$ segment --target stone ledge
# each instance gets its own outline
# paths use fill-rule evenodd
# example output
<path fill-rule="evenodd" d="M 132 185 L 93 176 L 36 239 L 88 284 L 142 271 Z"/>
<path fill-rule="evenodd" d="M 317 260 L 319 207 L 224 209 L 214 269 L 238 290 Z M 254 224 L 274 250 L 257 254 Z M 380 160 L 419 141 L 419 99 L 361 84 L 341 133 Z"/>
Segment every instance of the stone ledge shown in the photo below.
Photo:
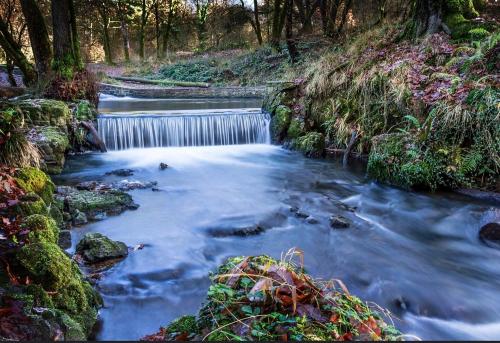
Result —
<path fill-rule="evenodd" d="M 162 87 L 135 88 L 119 85 L 100 83 L 100 92 L 106 94 L 117 96 L 127 96 L 139 98 L 227 98 L 231 97 L 246 98 L 261 98 L 265 96 L 267 88 L 265 86 L 259 87 L 213 87 L 205 88 L 183 87 L 174 87 L 170 88 Z"/>

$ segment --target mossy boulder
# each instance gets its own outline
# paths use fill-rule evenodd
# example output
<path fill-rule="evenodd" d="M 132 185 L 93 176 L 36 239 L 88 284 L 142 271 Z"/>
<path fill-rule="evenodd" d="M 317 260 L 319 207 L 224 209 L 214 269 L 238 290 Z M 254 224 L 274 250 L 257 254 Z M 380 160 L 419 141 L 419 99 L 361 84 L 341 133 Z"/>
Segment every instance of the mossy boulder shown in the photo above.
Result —
<path fill-rule="evenodd" d="M 77 215 L 79 211 L 85 214 L 91 221 L 96 215 L 104 213 L 111 215 L 114 214 L 118 214 L 128 209 L 133 207 L 132 197 L 128 194 L 124 192 L 116 190 L 102 191 L 95 191 L 81 190 L 71 187 L 58 187 L 57 199 L 64 201 L 65 206 L 67 211 L 73 215 Z"/>
<path fill-rule="evenodd" d="M 48 99 L 28 99 L 12 103 L 16 106 L 21 109 L 24 114 L 25 120 L 29 122 L 31 125 L 48 126 L 53 126 L 66 127 L 71 117 L 71 112 L 67 104 L 61 101 Z"/>
<path fill-rule="evenodd" d="M 304 122 L 296 118 L 293 118 L 290 123 L 289 127 L 287 131 L 287 139 L 293 140 L 298 138 L 302 135 L 304 134 Z"/>
<path fill-rule="evenodd" d="M 44 200 L 37 194 L 33 192 L 31 192 L 19 198 L 20 202 L 16 205 L 15 210 L 16 213 L 24 217 L 36 214 L 47 215 L 48 211 L 47 206 Z"/>
<path fill-rule="evenodd" d="M 117 241 L 114 241 L 99 233 L 87 233 L 78 244 L 75 251 L 82 256 L 86 262 L 91 264 L 108 260 L 122 258 L 128 256 L 128 249 L 125 243 Z"/>
<path fill-rule="evenodd" d="M 271 120 L 271 134 L 273 141 L 278 142 L 282 142 L 285 138 L 291 122 L 292 116 L 292 112 L 290 108 L 284 105 L 279 105 L 276 109 L 274 114 Z"/>
<path fill-rule="evenodd" d="M 59 238 L 59 229 L 56 223 L 52 218 L 42 215 L 38 214 L 34 214 L 25 218 L 22 225 L 29 231 L 28 238 L 30 243 L 40 242 L 57 243 Z"/>
<path fill-rule="evenodd" d="M 53 199 L 53 194 L 55 190 L 55 186 L 49 177 L 44 172 L 37 168 L 31 167 L 27 167 L 25 168 L 21 168 L 16 171 L 15 176 L 16 181 L 23 190 L 28 193 L 32 192 L 40 196 L 47 205 L 51 203 Z"/>
<path fill-rule="evenodd" d="M 83 277 L 77 265 L 59 248 L 57 244 L 45 241 L 28 244 L 21 248 L 16 256 L 19 264 L 23 267 L 30 278 L 33 282 L 40 285 L 43 289 L 52 293 L 51 299 L 55 308 L 64 312 L 70 316 L 82 329 L 81 331 L 88 335 L 96 321 L 97 315 L 97 309 L 102 302 L 99 295 L 93 290 L 89 283 L 83 280 Z"/>
<path fill-rule="evenodd" d="M 293 147 L 304 154 L 309 157 L 320 157 L 324 154 L 325 146 L 325 139 L 323 134 L 316 132 L 310 132 L 296 139 L 293 145 Z"/>
<path fill-rule="evenodd" d="M 70 147 L 67 131 L 58 127 L 46 126 L 36 128 L 33 138 L 34 143 L 38 147 L 42 157 L 42 170 L 43 170 L 50 174 L 59 174 L 63 169 L 65 161 L 65 154 Z"/>

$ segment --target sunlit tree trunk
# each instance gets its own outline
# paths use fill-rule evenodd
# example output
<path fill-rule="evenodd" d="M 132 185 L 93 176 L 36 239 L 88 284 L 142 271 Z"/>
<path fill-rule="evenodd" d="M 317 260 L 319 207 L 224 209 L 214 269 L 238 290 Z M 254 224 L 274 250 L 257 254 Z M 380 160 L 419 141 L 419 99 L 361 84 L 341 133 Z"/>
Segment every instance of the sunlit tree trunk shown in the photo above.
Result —
<path fill-rule="evenodd" d="M 47 28 L 44 17 L 39 8 L 35 0 L 21 0 L 22 11 L 26 21 L 32 49 L 35 60 L 36 67 L 39 79 L 45 78 L 50 71 L 50 68 L 52 60 L 52 51 Z"/>
<path fill-rule="evenodd" d="M 100 6 L 102 7 L 98 7 L 98 9 L 102 22 L 102 27 L 103 45 L 105 56 L 105 62 L 108 64 L 113 64 L 113 58 L 110 39 L 109 30 L 109 19 L 107 11 L 104 7 Z"/>

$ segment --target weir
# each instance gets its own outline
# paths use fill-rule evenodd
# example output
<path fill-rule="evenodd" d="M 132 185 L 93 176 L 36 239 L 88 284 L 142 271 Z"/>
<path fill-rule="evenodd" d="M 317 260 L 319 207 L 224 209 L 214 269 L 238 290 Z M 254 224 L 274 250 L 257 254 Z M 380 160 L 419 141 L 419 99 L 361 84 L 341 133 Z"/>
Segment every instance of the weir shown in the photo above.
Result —
<path fill-rule="evenodd" d="M 270 143 L 269 125 L 270 121 L 269 115 L 257 109 L 239 109 L 241 110 L 203 111 L 195 110 L 187 113 L 177 111 L 145 113 L 138 113 L 134 114 L 128 113 L 101 114 L 98 118 L 98 131 L 101 138 L 109 150 L 121 150 L 135 148 L 224 145 L 247 144 L 263 144 Z"/>

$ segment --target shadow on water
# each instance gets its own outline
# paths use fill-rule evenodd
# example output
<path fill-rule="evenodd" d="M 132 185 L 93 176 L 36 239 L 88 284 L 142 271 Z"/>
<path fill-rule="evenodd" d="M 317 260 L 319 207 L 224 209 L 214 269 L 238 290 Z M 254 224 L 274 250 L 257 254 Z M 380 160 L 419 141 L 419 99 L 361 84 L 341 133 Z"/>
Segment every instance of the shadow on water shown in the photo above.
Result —
<path fill-rule="evenodd" d="M 116 176 L 104 176 L 105 172 L 118 168 L 132 168 L 136 173 L 128 179 L 158 182 L 159 191 L 135 190 L 130 193 L 141 208 L 73 230 L 74 245 L 85 232 L 97 231 L 131 246 L 144 243 L 146 248 L 131 253 L 129 257 L 106 272 L 98 286 L 106 305 L 101 311 L 102 321 L 96 339 L 136 339 L 159 328 L 178 316 L 197 312 L 209 286 L 208 273 L 229 256 L 267 254 L 277 257 L 293 246 L 304 250 L 307 270 L 316 278 L 341 278 L 354 294 L 390 309 L 396 316 L 395 324 L 403 331 L 427 339 L 488 339 L 500 337 L 500 263 L 500 250 L 490 248 L 478 241 L 477 232 L 491 206 L 449 194 L 431 194 L 411 193 L 367 181 L 360 166 L 344 170 L 336 161 L 306 159 L 299 154 L 272 145 L 251 144 L 247 145 L 135 149 L 98 154 L 86 154 L 69 159 L 65 173 L 56 181 L 66 183 L 96 179 L 111 181 L 121 179 Z M 329 228 L 330 215 L 342 215 L 351 222 L 351 227 L 342 231 Z M 247 236 L 233 236 L 232 231 L 261 224 L 266 230 Z M 159 162 L 168 162 L 170 169 L 158 169 Z M 210 234 L 214 229 L 230 234 Z M 306 215 L 315 219 L 317 223 L 306 219 Z"/>

